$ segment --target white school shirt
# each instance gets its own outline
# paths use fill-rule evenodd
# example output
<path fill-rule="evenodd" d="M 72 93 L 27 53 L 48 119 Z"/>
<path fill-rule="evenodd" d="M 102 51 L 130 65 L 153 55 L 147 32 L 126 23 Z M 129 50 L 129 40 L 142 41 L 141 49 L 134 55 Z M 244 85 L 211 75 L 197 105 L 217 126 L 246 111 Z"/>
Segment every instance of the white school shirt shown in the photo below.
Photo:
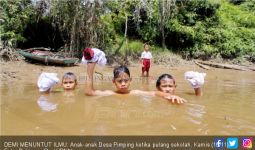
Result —
<path fill-rule="evenodd" d="M 94 55 L 92 59 L 90 60 L 86 60 L 83 55 L 82 60 L 82 64 L 86 64 L 90 62 L 97 62 L 98 65 L 103 66 L 106 64 L 107 60 L 105 56 L 105 53 L 99 49 L 95 48 L 92 48 L 93 52 L 94 50 Z"/>
<path fill-rule="evenodd" d="M 151 52 L 147 51 L 143 51 L 141 55 L 141 58 L 144 59 L 152 59 L 152 55 Z"/>

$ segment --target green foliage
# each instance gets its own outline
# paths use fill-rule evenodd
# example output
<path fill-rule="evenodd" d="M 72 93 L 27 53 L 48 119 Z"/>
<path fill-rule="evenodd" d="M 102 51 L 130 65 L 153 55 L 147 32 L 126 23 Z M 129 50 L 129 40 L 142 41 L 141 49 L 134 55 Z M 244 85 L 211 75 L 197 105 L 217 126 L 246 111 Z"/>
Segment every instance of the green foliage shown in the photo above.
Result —
<path fill-rule="evenodd" d="M 180 45 L 184 44 L 185 46 L 180 49 L 181 52 L 186 55 L 190 55 L 191 57 L 208 59 L 215 57 L 219 54 L 225 58 L 231 58 L 229 59 L 240 57 L 245 55 L 249 55 L 253 60 L 254 54 L 255 35 L 254 28 L 255 18 L 253 14 L 245 10 L 239 6 L 235 6 L 227 2 L 222 1 L 219 8 L 219 3 L 207 4 L 211 2 L 204 3 L 205 1 L 198 4 L 198 1 L 188 1 L 185 6 L 190 6 L 186 9 L 182 6 L 181 12 L 184 12 L 184 14 L 181 13 L 177 15 L 177 19 L 171 20 L 167 26 L 170 36 L 177 34 L 182 36 L 175 36 L 175 40 Z M 197 10 L 200 9 L 204 10 L 209 5 L 210 7 L 214 7 L 211 12 L 215 13 L 208 16 L 208 15 L 201 17 Z M 247 2 L 243 2 L 241 6 L 244 7 Z M 193 10 L 193 6 L 197 7 Z M 203 9 L 198 7 L 206 7 Z"/>
<path fill-rule="evenodd" d="M 221 39 L 219 43 L 218 44 L 219 50 L 218 52 L 225 58 L 234 58 L 239 57 L 245 55 L 250 55 L 254 53 L 255 37 L 255 16 L 250 13 L 241 9 L 240 7 L 236 6 L 233 5 L 226 2 L 223 2 L 218 14 L 220 18 L 220 22 L 219 27 L 221 27 L 220 31 L 219 32 L 221 35 Z M 245 3 L 247 2 L 243 2 L 243 6 Z"/>
<path fill-rule="evenodd" d="M 81 55 L 81 51 L 86 47 L 97 47 L 103 50 L 110 46 L 112 41 L 114 38 L 115 31 L 113 29 L 114 27 L 109 14 L 104 12 L 104 6 L 100 0 L 96 0 L 92 2 L 85 0 L 69 0 L 65 2 L 61 0 L 55 0 L 51 2 L 51 7 L 49 15 L 53 19 L 53 23 L 58 26 L 63 36 L 64 41 L 68 45 L 67 48 L 71 54 L 77 55 Z"/>
<path fill-rule="evenodd" d="M 255 0 L 242 0 L 238 1 L 232 0 L 189 0 L 185 1 L 167 0 L 126 0 L 110 1 L 95 0 L 92 2 L 85 0 L 68 0 L 64 2 L 61 0 L 48 1 L 50 6 L 44 17 L 41 10 L 32 4 L 30 0 L 0 0 L 1 12 L 4 22 L 0 27 L 1 35 L 2 40 L 7 41 L 15 45 L 16 42 L 25 40 L 22 34 L 27 25 L 32 23 L 36 23 L 39 18 L 49 21 L 61 31 L 62 38 L 72 51 L 69 52 L 80 54 L 80 51 L 86 46 L 94 46 L 103 49 L 110 55 L 119 54 L 126 55 L 139 54 L 143 48 L 143 42 L 148 42 L 152 45 L 161 45 L 163 48 L 151 46 L 151 50 L 156 52 L 160 51 L 166 47 L 178 53 L 186 55 L 195 58 L 201 58 L 208 59 L 220 56 L 231 59 L 245 57 L 255 61 Z M 125 31 L 127 31 L 127 37 L 125 37 Z"/>
<path fill-rule="evenodd" d="M 242 10 L 251 12 L 254 16 L 255 12 L 255 0 L 247 0 L 246 2 L 241 4 L 240 7 Z"/>
<path fill-rule="evenodd" d="M 228 22 L 235 26 L 238 26 L 250 28 L 254 28 L 255 26 L 255 18 L 254 14 L 251 13 L 246 11 L 243 11 L 240 7 L 229 4 L 230 3 L 223 2 L 222 5 L 221 9 L 219 11 L 220 16 L 221 14 L 221 18 L 223 22 Z"/>
<path fill-rule="evenodd" d="M 1 8 L 2 12 L 2 16 L 3 22 L 0 27 L 1 33 L 1 40 L 6 44 L 10 46 L 15 47 L 17 42 L 24 41 L 26 40 L 22 35 L 23 32 L 28 23 L 32 21 L 35 21 L 35 10 L 30 1 L 31 0 L 1 0 L 0 3 Z"/>

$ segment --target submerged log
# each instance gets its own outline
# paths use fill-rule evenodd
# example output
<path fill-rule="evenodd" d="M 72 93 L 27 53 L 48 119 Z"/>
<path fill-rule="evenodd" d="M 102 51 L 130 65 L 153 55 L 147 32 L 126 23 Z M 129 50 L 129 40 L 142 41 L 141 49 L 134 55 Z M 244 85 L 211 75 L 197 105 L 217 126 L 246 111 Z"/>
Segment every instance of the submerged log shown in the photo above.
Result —
<path fill-rule="evenodd" d="M 204 69 L 209 70 L 210 70 L 210 67 L 202 64 L 196 61 L 194 61 L 195 64 Z"/>
<path fill-rule="evenodd" d="M 245 71 L 252 71 L 250 68 L 236 65 L 223 64 L 210 62 L 200 61 L 198 61 L 198 63 L 211 66 L 213 67 L 227 69 L 231 69 Z"/>

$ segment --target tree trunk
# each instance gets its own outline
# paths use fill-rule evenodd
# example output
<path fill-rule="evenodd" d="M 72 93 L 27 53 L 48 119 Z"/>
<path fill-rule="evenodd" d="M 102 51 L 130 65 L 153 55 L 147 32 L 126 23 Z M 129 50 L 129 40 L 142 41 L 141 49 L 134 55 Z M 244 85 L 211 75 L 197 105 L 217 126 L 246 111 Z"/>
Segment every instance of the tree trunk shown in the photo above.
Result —
<path fill-rule="evenodd" d="M 127 57 L 128 55 L 128 43 L 127 36 L 128 22 L 128 16 L 126 12 L 125 15 L 125 19 L 126 17 L 125 26 L 125 36 L 124 34 L 125 38 L 125 41 L 126 39 L 125 44 L 125 55 L 124 64 L 127 65 L 128 63 Z"/>
<path fill-rule="evenodd" d="M 164 16 L 165 12 L 163 11 L 165 11 L 164 6 L 164 0 L 159 0 L 159 4 L 160 16 L 160 28 L 162 40 L 162 44 L 161 42 L 163 48 L 165 49 L 165 35 L 164 30 L 165 20 Z"/>

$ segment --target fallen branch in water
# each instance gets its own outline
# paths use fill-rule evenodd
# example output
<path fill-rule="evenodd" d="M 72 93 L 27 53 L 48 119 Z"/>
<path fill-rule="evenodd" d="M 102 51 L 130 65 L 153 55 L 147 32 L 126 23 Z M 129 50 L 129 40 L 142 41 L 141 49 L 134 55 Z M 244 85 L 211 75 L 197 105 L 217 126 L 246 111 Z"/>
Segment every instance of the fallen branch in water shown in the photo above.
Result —
<path fill-rule="evenodd" d="M 213 67 L 227 69 L 231 69 L 245 71 L 255 71 L 253 70 L 248 67 L 240 66 L 236 65 L 222 64 L 210 62 L 200 61 L 198 61 L 198 63 L 211 66 Z"/>
<path fill-rule="evenodd" d="M 209 70 L 210 70 L 210 67 L 202 64 L 196 61 L 194 61 L 195 64 L 204 69 Z"/>

